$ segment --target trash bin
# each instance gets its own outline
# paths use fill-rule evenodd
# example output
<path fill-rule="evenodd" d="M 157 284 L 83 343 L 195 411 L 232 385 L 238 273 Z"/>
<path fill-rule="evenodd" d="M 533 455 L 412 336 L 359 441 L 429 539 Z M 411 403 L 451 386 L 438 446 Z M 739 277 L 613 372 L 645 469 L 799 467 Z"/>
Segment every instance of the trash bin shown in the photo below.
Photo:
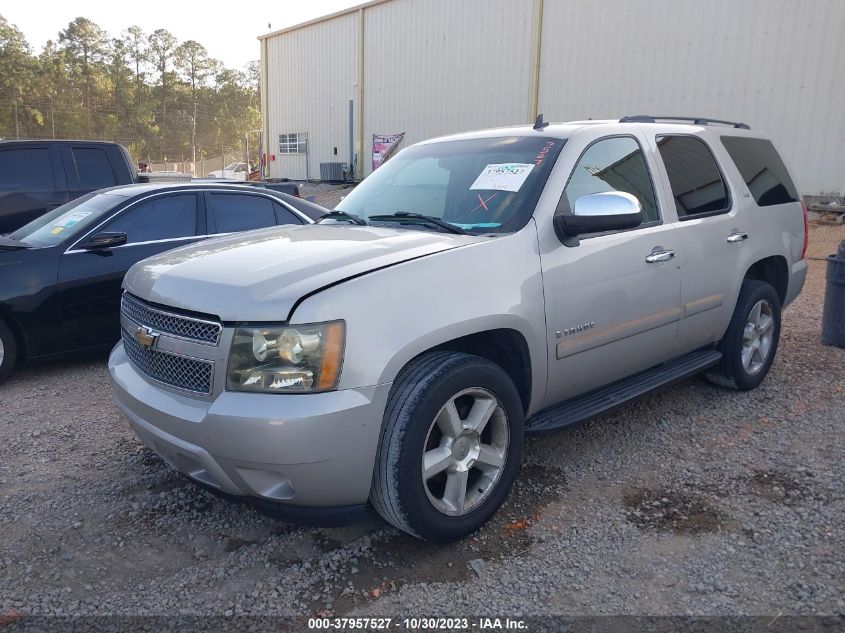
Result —
<path fill-rule="evenodd" d="M 826 287 L 822 321 L 822 330 L 821 337 L 822 343 L 845 348 L 845 241 L 841 241 L 837 254 L 827 257 Z"/>

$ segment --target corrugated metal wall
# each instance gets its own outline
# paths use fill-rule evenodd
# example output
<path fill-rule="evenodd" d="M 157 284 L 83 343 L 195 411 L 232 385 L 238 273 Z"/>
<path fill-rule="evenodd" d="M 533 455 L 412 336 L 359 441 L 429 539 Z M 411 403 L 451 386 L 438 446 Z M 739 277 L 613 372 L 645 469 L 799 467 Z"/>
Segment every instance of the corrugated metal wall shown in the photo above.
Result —
<path fill-rule="evenodd" d="M 406 133 L 402 147 L 435 136 L 454 132 L 525 122 L 527 113 L 532 16 L 530 1 L 496 0 L 394 0 L 366 9 L 364 24 L 365 149 L 374 133 Z"/>
<path fill-rule="evenodd" d="M 267 144 L 269 153 L 275 155 L 275 161 L 269 162 L 271 176 L 304 179 L 306 175 L 306 157 L 300 154 L 279 154 L 279 134 L 307 132 L 309 137 L 309 162 L 307 174 L 312 178 L 319 178 L 319 163 L 333 161 L 348 162 L 348 100 L 357 98 L 357 33 L 358 15 L 353 13 L 315 24 L 267 40 L 268 83 L 267 102 L 269 140 Z"/>
<path fill-rule="evenodd" d="M 800 191 L 809 194 L 845 190 L 845 3 L 841 0 L 712 0 L 705 2 L 606 0 L 586 3 L 546 0 L 544 11 L 539 106 L 549 120 L 607 118 L 638 113 L 704 116 L 743 121 L 771 136 L 793 170 Z"/>
<path fill-rule="evenodd" d="M 771 135 L 792 168 L 802 193 L 845 192 L 845 0 L 712 0 L 708 3 L 671 0 L 603 0 L 599 2 L 544 0 L 538 106 L 548 120 L 611 118 L 633 113 L 693 115 L 742 120 Z M 371 134 L 406 132 L 405 144 L 456 131 L 529 121 L 533 0 L 393 0 L 364 8 L 364 164 L 369 172 Z M 272 151 L 280 132 L 308 131 L 312 142 L 311 177 L 318 177 L 318 162 L 348 159 L 347 99 L 357 96 L 359 14 L 354 12 L 268 38 L 268 119 Z M 303 178 L 302 159 L 278 156 L 272 174 Z"/>

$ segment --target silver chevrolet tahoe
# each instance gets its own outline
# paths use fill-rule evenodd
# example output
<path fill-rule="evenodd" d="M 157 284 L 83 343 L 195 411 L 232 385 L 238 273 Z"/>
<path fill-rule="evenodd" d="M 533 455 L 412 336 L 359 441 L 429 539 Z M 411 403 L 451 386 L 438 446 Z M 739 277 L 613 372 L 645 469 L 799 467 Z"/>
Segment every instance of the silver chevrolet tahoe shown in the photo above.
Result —
<path fill-rule="evenodd" d="M 504 501 L 519 471 L 525 434 L 572 427 L 667 384 L 704 372 L 716 384 L 742 390 L 754 389 L 766 376 L 777 352 L 782 311 L 801 291 L 805 278 L 806 216 L 791 178 L 771 142 L 743 124 L 703 119 L 634 116 L 615 121 L 590 121 L 503 128 L 439 138 L 411 146 L 386 162 L 316 225 L 258 230 L 174 250 L 136 264 L 125 277 L 121 316 L 122 338 L 108 361 L 115 401 L 141 439 L 173 467 L 219 494 L 248 499 L 281 517 L 330 524 L 349 520 L 371 503 L 388 522 L 424 540 L 444 542 L 461 538 L 483 525 Z"/>

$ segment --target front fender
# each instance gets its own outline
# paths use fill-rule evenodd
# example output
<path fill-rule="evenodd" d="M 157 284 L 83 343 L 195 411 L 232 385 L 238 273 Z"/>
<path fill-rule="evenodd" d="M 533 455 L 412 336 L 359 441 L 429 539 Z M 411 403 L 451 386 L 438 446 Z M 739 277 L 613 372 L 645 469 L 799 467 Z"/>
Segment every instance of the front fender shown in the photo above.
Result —
<path fill-rule="evenodd" d="M 481 242 L 423 257 L 364 275 L 326 289 L 307 299 L 296 308 L 291 324 L 342 319 L 346 321 L 347 335 L 340 389 L 355 388 L 392 382 L 403 366 L 419 354 L 456 338 L 494 329 L 511 329 L 522 335 L 527 343 L 531 360 L 532 382 L 531 403 L 542 403 L 546 384 L 547 363 L 545 311 L 536 226 L 532 220 L 523 230 L 511 235 L 487 239 Z"/>

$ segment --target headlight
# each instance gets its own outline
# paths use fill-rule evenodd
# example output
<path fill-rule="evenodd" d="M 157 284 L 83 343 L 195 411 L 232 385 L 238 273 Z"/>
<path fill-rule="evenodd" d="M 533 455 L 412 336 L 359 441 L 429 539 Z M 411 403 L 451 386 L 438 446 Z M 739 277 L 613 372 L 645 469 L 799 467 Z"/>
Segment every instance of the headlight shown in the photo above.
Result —
<path fill-rule="evenodd" d="M 268 327 L 240 327 L 235 332 L 229 358 L 227 376 L 227 389 L 235 391 L 249 391 L 269 393 L 308 392 L 328 391 L 336 388 L 342 363 L 345 333 L 344 321 L 298 326 Z"/>

